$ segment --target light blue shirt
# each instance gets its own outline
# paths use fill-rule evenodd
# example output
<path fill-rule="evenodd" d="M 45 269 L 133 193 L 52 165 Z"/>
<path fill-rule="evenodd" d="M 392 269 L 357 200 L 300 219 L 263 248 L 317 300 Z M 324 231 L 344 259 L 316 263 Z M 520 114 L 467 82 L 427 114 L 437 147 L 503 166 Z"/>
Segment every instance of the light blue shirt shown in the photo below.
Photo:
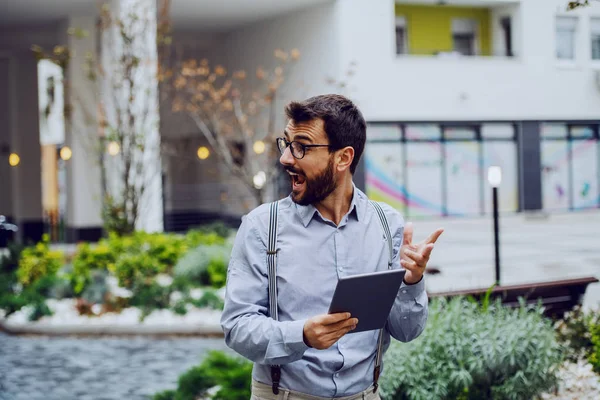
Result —
<path fill-rule="evenodd" d="M 267 258 L 267 245 L 269 218 L 269 204 L 262 205 L 244 217 L 236 237 L 228 270 L 225 305 L 221 320 L 227 345 L 240 354 L 254 362 L 253 379 L 271 386 L 270 365 L 281 365 L 280 387 L 322 397 L 338 397 L 356 394 L 372 385 L 378 334 L 379 330 L 347 334 L 327 350 L 310 349 L 303 341 L 303 328 L 307 318 L 327 313 L 339 277 L 355 274 L 387 270 L 389 251 L 378 216 L 364 193 L 355 187 L 350 208 L 338 226 L 323 217 L 314 206 L 299 206 L 288 197 L 280 202 L 278 221 L 277 260 L 277 273 L 279 322 L 269 317 Z M 411 286 L 402 283 L 384 331 L 384 350 L 389 346 L 390 336 L 405 342 L 416 338 L 424 329 L 428 312 L 428 301 L 423 280 Z M 381 202 L 389 223 L 394 245 L 393 268 L 400 268 L 399 251 L 403 238 L 404 221 L 400 213 Z"/>

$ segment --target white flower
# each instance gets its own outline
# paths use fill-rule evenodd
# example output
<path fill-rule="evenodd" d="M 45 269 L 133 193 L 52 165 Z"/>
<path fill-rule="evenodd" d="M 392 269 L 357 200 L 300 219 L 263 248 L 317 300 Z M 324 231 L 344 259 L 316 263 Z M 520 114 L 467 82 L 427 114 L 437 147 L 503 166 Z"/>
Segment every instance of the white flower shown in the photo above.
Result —
<path fill-rule="evenodd" d="M 190 290 L 190 297 L 191 297 L 195 300 L 199 300 L 203 295 L 204 294 L 202 289 L 196 288 Z"/>
<path fill-rule="evenodd" d="M 173 282 L 173 278 L 171 276 L 164 274 L 158 274 L 155 278 L 156 283 L 161 286 L 164 287 L 170 286 Z"/>
<path fill-rule="evenodd" d="M 175 291 L 171 293 L 170 298 L 170 303 L 173 304 L 174 304 L 183 299 L 183 295 L 182 293 L 178 291 Z"/>
<path fill-rule="evenodd" d="M 102 310 L 102 306 L 99 304 L 94 304 L 93 306 L 92 304 L 91 310 L 94 314 L 98 315 L 100 314 Z"/>

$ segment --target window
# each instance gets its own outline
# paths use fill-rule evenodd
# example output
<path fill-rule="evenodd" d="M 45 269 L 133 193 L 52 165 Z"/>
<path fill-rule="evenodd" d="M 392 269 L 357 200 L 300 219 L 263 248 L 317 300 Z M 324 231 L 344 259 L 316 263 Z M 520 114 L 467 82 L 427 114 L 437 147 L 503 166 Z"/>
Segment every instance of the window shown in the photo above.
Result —
<path fill-rule="evenodd" d="M 452 19 L 452 28 L 453 50 L 463 55 L 472 56 L 477 54 L 477 22 L 470 19 Z"/>
<path fill-rule="evenodd" d="M 503 17 L 500 21 L 501 26 L 503 33 L 505 48 L 505 55 L 509 57 L 513 57 L 512 38 L 512 26 L 511 17 Z"/>
<path fill-rule="evenodd" d="M 396 18 L 396 26 L 395 30 L 396 36 L 395 34 L 396 40 L 396 54 L 408 54 L 407 38 L 406 21 L 405 17 L 401 16 Z"/>
<path fill-rule="evenodd" d="M 575 41 L 577 22 L 577 17 L 556 17 L 556 58 L 564 60 L 575 60 Z"/>
<path fill-rule="evenodd" d="M 475 128 L 471 127 L 445 127 L 444 130 L 444 135 L 447 140 L 466 140 L 464 139 L 475 140 L 476 138 L 476 132 Z"/>
<path fill-rule="evenodd" d="M 590 22 L 591 22 L 591 34 L 592 56 L 592 60 L 600 60 L 600 18 L 592 18 Z"/>

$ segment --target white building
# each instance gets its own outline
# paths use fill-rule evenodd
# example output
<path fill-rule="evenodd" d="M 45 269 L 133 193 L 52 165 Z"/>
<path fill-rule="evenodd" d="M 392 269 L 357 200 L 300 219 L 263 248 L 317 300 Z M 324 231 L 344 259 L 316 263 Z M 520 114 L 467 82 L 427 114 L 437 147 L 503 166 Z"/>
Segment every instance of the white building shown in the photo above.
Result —
<path fill-rule="evenodd" d="M 225 0 L 172 0 L 175 43 L 185 44 L 186 52 L 218 62 L 232 70 L 269 65 L 274 49 L 299 48 L 302 56 L 287 79 L 286 98 L 280 98 L 282 115 L 285 101 L 341 90 L 327 83 L 330 77 L 350 83 L 343 91 L 357 102 L 369 124 L 367 149 L 355 181 L 373 197 L 387 201 L 412 218 L 441 215 L 475 215 L 487 212 L 489 191 L 485 183 L 486 165 L 502 165 L 501 207 L 506 211 L 565 210 L 600 207 L 600 4 L 566 12 L 568 0 L 420 0 L 404 1 L 382 0 Z M 25 237 L 36 237 L 44 230 L 39 147 L 39 129 L 37 67 L 28 49 L 32 44 L 80 46 L 64 36 L 65 27 L 76 23 L 94 28 L 95 1 L 48 0 L 42 4 L 35 0 L 0 1 L 0 94 L 0 178 L 0 212 L 20 224 Z M 182 174 L 179 159 L 165 158 L 163 191 L 164 229 L 179 229 L 212 218 L 236 218 L 243 213 L 244 193 L 211 158 L 186 165 Z M 98 176 L 78 149 L 71 132 L 66 132 L 65 140 L 73 149 L 73 157 L 67 164 L 65 220 L 68 241 L 99 237 L 100 233 Z M 161 107 L 161 140 L 184 140 L 194 133 L 192 126 Z M 13 151 L 22 158 L 18 167 L 10 168 L 5 160 Z M 86 83 L 73 70 L 67 72 L 80 86 Z M 351 77 L 345 76 L 349 67 L 355 72 Z"/>

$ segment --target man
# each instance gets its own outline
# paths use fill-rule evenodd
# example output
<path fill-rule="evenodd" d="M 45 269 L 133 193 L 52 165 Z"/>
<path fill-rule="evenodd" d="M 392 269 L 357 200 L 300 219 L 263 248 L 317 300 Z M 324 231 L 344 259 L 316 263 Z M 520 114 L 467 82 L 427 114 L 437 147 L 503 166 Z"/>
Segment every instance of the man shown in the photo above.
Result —
<path fill-rule="evenodd" d="M 278 321 L 269 316 L 267 249 L 270 206 L 262 205 L 244 217 L 236 238 L 228 270 L 225 305 L 221 321 L 227 345 L 254 363 L 252 389 L 253 399 L 307 399 L 340 397 L 378 399 L 374 370 L 379 331 L 368 331 L 345 335 L 357 326 L 358 320 L 347 313 L 326 314 L 339 277 L 388 269 L 389 252 L 377 214 L 364 193 L 355 187 L 352 179 L 365 145 L 366 137 L 366 123 L 360 111 L 351 101 L 341 95 L 322 95 L 300 102 L 292 102 L 285 108 L 289 120 L 283 137 L 276 139 L 281 155 L 280 162 L 290 175 L 292 191 L 290 196 L 280 201 L 277 228 L 277 285 Z M 424 329 L 428 312 L 428 299 L 424 288 L 423 273 L 435 242 L 441 233 L 441 228 L 420 244 L 412 244 L 412 225 L 405 225 L 399 212 L 382 203 L 393 238 L 393 268 L 406 268 L 406 274 L 385 327 L 383 336 L 384 350 L 389 346 L 390 336 L 405 342 L 415 339 Z M 281 365 L 280 379 L 271 375 L 272 365 Z"/>

